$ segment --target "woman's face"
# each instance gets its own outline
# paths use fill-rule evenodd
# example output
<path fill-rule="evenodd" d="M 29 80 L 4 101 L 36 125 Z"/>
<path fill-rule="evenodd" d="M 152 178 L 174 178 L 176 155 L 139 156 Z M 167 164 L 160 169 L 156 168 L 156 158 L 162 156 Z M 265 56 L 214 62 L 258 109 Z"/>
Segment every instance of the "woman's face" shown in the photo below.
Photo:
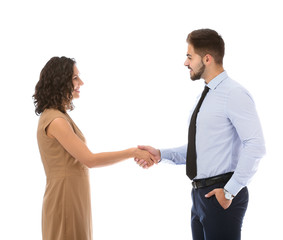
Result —
<path fill-rule="evenodd" d="M 79 98 L 80 96 L 80 86 L 82 86 L 84 84 L 82 80 L 80 79 L 79 75 L 80 75 L 76 65 L 74 64 L 73 70 L 72 83 L 73 81 L 74 90 L 72 94 L 73 95 L 73 99 Z"/>

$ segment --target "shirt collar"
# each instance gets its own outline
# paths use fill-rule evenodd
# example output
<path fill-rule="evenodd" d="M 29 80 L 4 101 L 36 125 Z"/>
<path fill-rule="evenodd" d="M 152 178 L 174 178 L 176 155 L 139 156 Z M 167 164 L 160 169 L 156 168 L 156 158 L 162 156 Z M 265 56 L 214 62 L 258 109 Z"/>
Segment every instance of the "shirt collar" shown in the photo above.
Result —
<path fill-rule="evenodd" d="M 216 88 L 224 79 L 228 77 L 227 73 L 228 72 L 224 71 L 218 75 L 210 81 L 207 85 L 209 88 L 213 90 L 216 89 Z"/>

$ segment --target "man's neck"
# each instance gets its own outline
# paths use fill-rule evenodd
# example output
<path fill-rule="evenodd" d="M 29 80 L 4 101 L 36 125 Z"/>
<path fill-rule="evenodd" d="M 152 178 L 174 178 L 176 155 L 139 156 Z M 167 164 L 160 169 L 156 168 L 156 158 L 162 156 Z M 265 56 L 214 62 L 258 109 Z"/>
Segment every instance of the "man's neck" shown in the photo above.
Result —
<path fill-rule="evenodd" d="M 212 79 L 213 79 L 224 71 L 224 69 L 222 65 L 221 65 L 213 69 L 212 70 L 212 71 L 207 74 L 208 75 L 204 77 L 204 79 L 207 85 Z"/>

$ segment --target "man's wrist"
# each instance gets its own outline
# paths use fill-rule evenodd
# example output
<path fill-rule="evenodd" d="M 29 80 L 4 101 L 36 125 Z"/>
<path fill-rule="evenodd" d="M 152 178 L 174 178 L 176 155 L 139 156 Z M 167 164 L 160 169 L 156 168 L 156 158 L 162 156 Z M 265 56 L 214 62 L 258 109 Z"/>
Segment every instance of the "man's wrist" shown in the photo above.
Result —
<path fill-rule="evenodd" d="M 235 196 L 237 195 L 244 186 L 241 184 L 240 184 L 235 180 L 234 175 L 233 175 L 229 181 L 228 181 L 224 187 L 226 190 Z"/>
<path fill-rule="evenodd" d="M 224 188 L 223 189 L 225 198 L 228 200 L 233 200 L 234 196 L 233 194 L 232 194 Z"/>
<path fill-rule="evenodd" d="M 157 149 L 159 154 L 159 160 L 158 158 L 157 162 L 158 164 L 161 160 L 161 153 L 160 149 Z"/>

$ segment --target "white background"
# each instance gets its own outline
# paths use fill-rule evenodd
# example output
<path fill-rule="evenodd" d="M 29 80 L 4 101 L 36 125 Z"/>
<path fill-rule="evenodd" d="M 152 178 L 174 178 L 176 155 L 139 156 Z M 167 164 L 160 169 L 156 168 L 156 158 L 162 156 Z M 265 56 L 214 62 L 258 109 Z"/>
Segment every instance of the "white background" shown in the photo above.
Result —
<path fill-rule="evenodd" d="M 120 150 L 142 144 L 147 144 L 160 148 L 175 147 L 185 144 L 187 139 L 187 117 L 196 97 L 203 89 L 203 81 L 192 82 L 189 77 L 189 70 L 183 66 L 186 56 L 186 38 L 188 33 L 199 28 L 211 28 L 217 30 L 223 37 L 226 43 L 224 66 L 230 76 L 246 87 L 254 97 L 265 135 L 267 154 L 262 160 L 258 172 L 250 185 L 250 202 L 242 230 L 242 239 L 277 239 L 281 236 L 282 196 L 282 149 L 281 145 L 282 125 L 282 79 L 281 75 L 282 61 L 282 16 L 280 1 L 230 1 L 152 0 L 50 1 L 1 1 L 0 23 L 1 27 L 0 49 L 1 89 L 1 120 L 0 211 L 0 239 L 41 239 L 41 208 L 45 185 L 45 177 L 36 142 L 36 131 L 38 118 L 34 113 L 32 96 L 42 68 L 52 56 L 74 57 L 85 84 L 81 89 L 81 99 L 74 101 L 76 108 L 70 115 L 84 133 L 90 149 L 95 152 Z M 94 236 L 95 240 L 124 239 L 145 239 L 182 240 L 191 239 L 190 220 L 190 183 L 185 174 L 185 167 L 164 164 L 145 170 L 138 167 L 132 159 L 110 167 L 90 170 Z"/>

